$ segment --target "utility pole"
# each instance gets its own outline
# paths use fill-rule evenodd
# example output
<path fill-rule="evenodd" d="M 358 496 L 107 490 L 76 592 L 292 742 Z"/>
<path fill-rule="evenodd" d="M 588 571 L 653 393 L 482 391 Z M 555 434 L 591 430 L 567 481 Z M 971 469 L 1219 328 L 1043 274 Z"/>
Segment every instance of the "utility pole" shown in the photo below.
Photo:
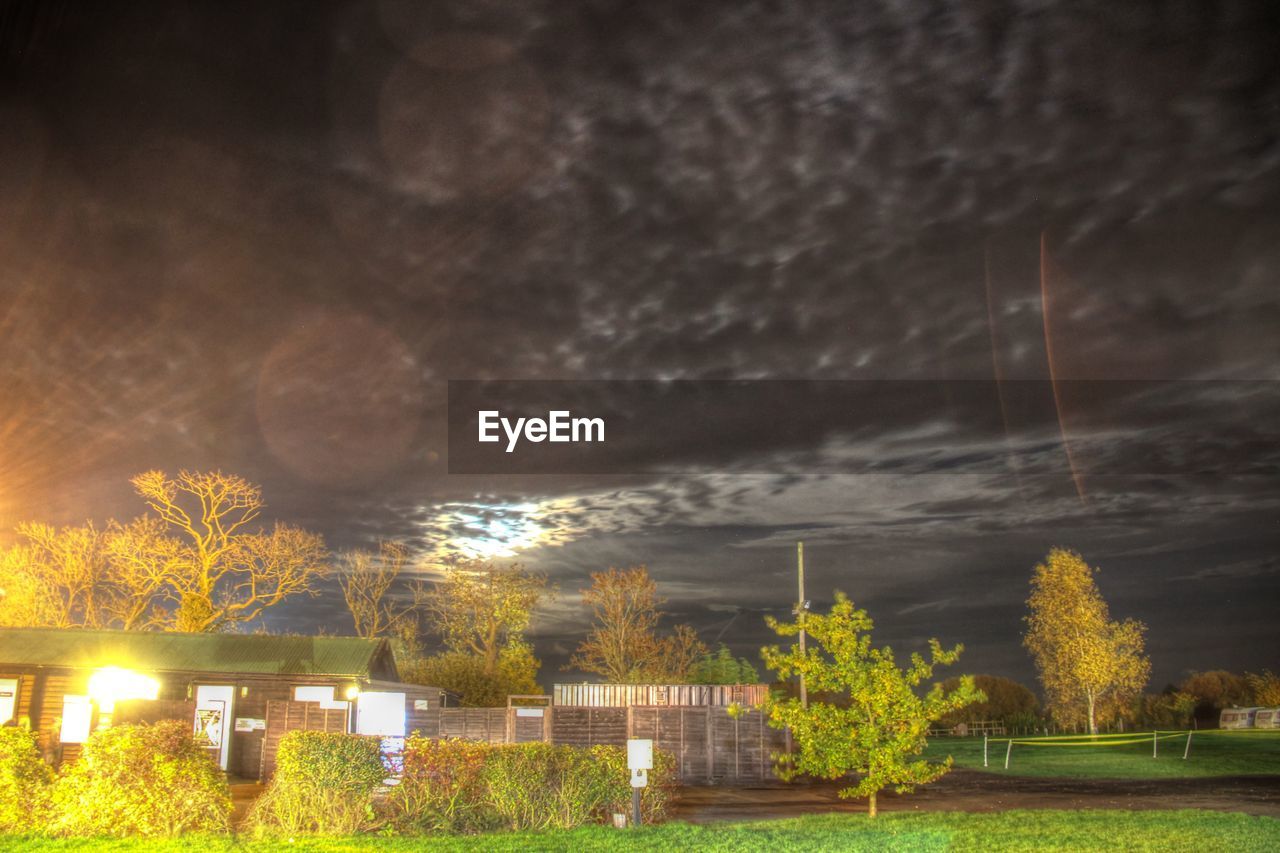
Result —
<path fill-rule="evenodd" d="M 799 647 L 802 658 L 806 652 L 806 634 L 804 628 L 807 605 L 804 586 L 804 553 L 803 542 L 799 540 L 797 544 L 798 566 L 798 586 L 799 596 L 796 610 L 799 628 Z M 802 671 L 800 675 L 800 696 L 802 707 L 807 709 L 807 693 L 805 677 Z"/>

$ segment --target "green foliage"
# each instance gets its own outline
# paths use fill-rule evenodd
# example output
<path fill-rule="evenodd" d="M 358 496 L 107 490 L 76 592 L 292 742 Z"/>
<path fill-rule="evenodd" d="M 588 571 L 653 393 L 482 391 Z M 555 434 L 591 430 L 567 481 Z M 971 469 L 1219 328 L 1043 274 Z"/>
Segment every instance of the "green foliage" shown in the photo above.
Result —
<path fill-rule="evenodd" d="M 120 725 L 92 733 L 78 760 L 56 781 L 52 793 L 53 817 L 49 827 L 54 834 L 123 836 L 128 835 L 172 836 L 187 832 L 222 832 L 230 830 L 231 797 L 226 778 L 203 746 L 194 740 L 188 723 L 173 720 L 147 725 Z"/>
<path fill-rule="evenodd" d="M 505 707 L 508 695 L 542 693 L 536 681 L 540 664 L 528 644 L 518 640 L 512 640 L 498 654 L 497 667 L 493 673 L 487 672 L 484 656 L 462 651 L 448 651 L 424 658 L 402 666 L 401 675 L 407 682 L 443 688 L 459 696 L 462 705 L 474 707 Z"/>
<path fill-rule="evenodd" d="M 722 643 L 714 654 L 709 652 L 696 662 L 690 670 L 689 681 L 694 684 L 753 684 L 759 681 L 758 670 L 745 658 L 735 659 L 727 646 Z"/>
<path fill-rule="evenodd" d="M 267 789 L 254 806 L 250 820 L 259 834 L 286 833 L 348 834 L 370 828 L 374 822 L 373 793 L 387 775 L 381 759 L 379 738 L 331 732 L 294 731 L 285 735 L 280 742 L 276 772 Z"/>
<path fill-rule="evenodd" d="M 405 742 L 403 775 L 400 783 L 390 791 L 386 802 L 388 823 L 399 832 L 416 833 L 471 833 L 495 828 L 500 824 L 497 815 L 488 807 L 483 776 L 484 765 L 493 748 L 487 744 L 459 739 L 435 739 L 411 736 Z"/>
<path fill-rule="evenodd" d="M 600 746 L 587 749 L 538 743 L 503 745 L 412 737 L 406 741 L 404 778 L 389 794 L 386 803 L 385 825 L 398 832 L 458 833 L 482 831 L 502 827 L 510 829 L 565 829 L 592 823 L 607 823 L 614 812 L 628 813 L 631 795 L 625 748 Z M 675 783 L 675 757 L 659 751 L 641 802 L 648 822 L 663 820 Z"/>
<path fill-rule="evenodd" d="M 981 674 L 973 676 L 974 685 L 986 698 L 943 716 L 939 722 L 950 727 L 963 722 L 997 721 L 1008 727 L 1035 726 L 1039 719 L 1039 703 L 1032 691 L 1020 683 L 1005 677 Z M 951 691 L 959 688 L 962 679 L 952 676 L 941 683 L 944 691 Z"/>
<path fill-rule="evenodd" d="M 1182 729 L 1190 726 L 1194 717 L 1198 702 L 1197 697 L 1176 690 L 1158 694 L 1143 694 L 1133 700 L 1129 715 L 1130 721 L 1140 727 L 1160 729 Z"/>
<path fill-rule="evenodd" d="M 1280 676 L 1269 670 L 1265 670 L 1261 673 L 1247 673 L 1245 677 L 1252 695 L 1252 703 L 1260 706 L 1273 707 L 1280 706 Z"/>
<path fill-rule="evenodd" d="M 49 791 L 53 776 L 52 771 L 42 759 L 35 734 L 27 729 L 9 726 L 0 728 L 0 832 L 16 833 L 29 831 L 42 826 L 47 816 Z"/>
<path fill-rule="evenodd" d="M 815 699 L 806 709 L 797 698 L 768 698 L 764 706 L 773 727 L 790 729 L 798 751 L 779 767 L 779 775 L 788 780 L 801 773 L 834 780 L 854 771 L 862 776 L 858 783 L 839 791 L 842 797 L 868 796 L 870 815 L 876 814 L 876 792 L 889 785 L 901 794 L 947 773 L 951 759 L 936 764 L 911 758 L 924 752 L 929 724 L 945 714 L 984 698 L 969 676 L 961 678 L 958 688 L 948 692 L 936 683 L 923 698 L 913 690 L 932 676 L 935 666 L 955 663 L 963 646 L 945 652 L 936 639 L 930 641 L 931 661 L 913 653 L 909 667 L 900 670 L 889 647 L 875 648 L 871 644 L 872 619 L 839 592 L 829 614 L 808 614 L 802 618 L 811 643 L 803 654 L 796 645 L 785 651 L 774 645 L 762 650 L 763 661 L 783 678 L 802 674 L 808 687 L 818 693 L 840 695 L 839 703 Z M 783 637 L 798 635 L 799 625 L 767 619 L 769 625 Z"/>

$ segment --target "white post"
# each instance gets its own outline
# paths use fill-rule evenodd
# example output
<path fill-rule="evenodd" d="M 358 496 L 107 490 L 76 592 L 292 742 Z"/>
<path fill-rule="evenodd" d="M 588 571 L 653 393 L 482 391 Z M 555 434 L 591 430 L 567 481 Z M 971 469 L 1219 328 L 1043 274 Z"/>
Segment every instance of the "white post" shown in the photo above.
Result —
<path fill-rule="evenodd" d="M 799 650 L 802 658 L 806 653 L 805 610 L 804 570 L 804 557 L 803 542 L 799 541 L 797 545 L 798 573 L 798 587 L 799 597 L 797 609 L 797 619 L 799 627 Z M 807 686 L 803 671 L 800 675 L 800 697 L 802 708 L 807 709 Z"/>
<path fill-rule="evenodd" d="M 1188 756 L 1190 744 L 1191 742 L 1192 732 L 1188 730 L 1186 744 L 1184 750 L 1183 760 L 1186 760 Z"/>
<path fill-rule="evenodd" d="M 1153 730 L 1153 758 L 1157 758 L 1157 736 L 1158 732 Z"/>
<path fill-rule="evenodd" d="M 984 733 L 984 768 L 988 766 L 988 735 Z"/>
<path fill-rule="evenodd" d="M 1005 769 L 1009 769 L 1009 762 L 1012 745 L 1012 739 L 1009 739 L 1007 747 L 1005 765 Z"/>

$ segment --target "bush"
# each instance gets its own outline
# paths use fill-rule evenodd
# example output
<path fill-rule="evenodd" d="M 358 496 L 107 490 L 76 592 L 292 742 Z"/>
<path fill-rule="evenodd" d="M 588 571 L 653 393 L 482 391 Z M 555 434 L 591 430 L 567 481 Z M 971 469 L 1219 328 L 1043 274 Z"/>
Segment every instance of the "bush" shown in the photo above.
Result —
<path fill-rule="evenodd" d="M 371 827 L 374 819 L 373 795 L 387 774 L 380 755 L 380 738 L 331 732 L 295 731 L 285 735 L 280 743 L 275 774 L 266 790 L 254 806 L 250 821 L 259 832 L 313 833 L 330 835 L 349 834 Z"/>
<path fill-rule="evenodd" d="M 123 836 L 132 835 L 171 836 L 186 832 L 228 832 L 232 798 L 225 777 L 204 747 L 195 742 L 187 722 L 172 720 L 149 725 L 121 725 L 92 733 L 80 756 L 53 785 L 52 800 L 54 815 L 49 827 L 54 834 Z"/>
<path fill-rule="evenodd" d="M 43 826 L 47 816 L 49 789 L 53 776 L 52 771 L 42 758 L 35 734 L 29 730 L 13 727 L 0 727 L 0 833 L 22 833 Z"/>
<path fill-rule="evenodd" d="M 484 831 L 499 826 L 499 818 L 487 802 L 483 775 L 484 765 L 492 750 L 488 744 L 471 741 L 451 739 L 438 740 L 412 736 L 405 742 L 403 775 L 400 784 L 391 790 L 387 800 L 388 821 L 393 828 L 402 832 L 432 832 L 463 833 Z"/>
<path fill-rule="evenodd" d="M 655 767 L 649 773 L 648 784 L 642 791 L 641 801 L 643 816 L 646 823 L 657 823 L 666 820 L 668 807 L 675 794 L 677 785 L 676 760 L 671 752 L 655 749 L 653 755 Z M 604 817 L 607 821 L 613 813 L 630 814 L 631 800 L 630 771 L 627 766 L 627 751 L 625 747 L 597 746 L 591 749 L 593 760 L 607 772 L 610 783 L 610 796 Z"/>
<path fill-rule="evenodd" d="M 587 749 L 538 743 L 515 745 L 491 745 L 455 740 L 436 741 L 415 736 L 406 742 L 404 779 L 387 799 L 387 824 L 401 832 L 475 832 L 504 827 L 514 829 L 566 829 L 590 823 L 608 823 L 613 813 L 630 813 L 631 789 L 625 748 L 600 746 Z M 647 820 L 657 822 L 665 817 L 667 804 L 674 786 L 674 757 L 660 751 L 642 800 Z"/>

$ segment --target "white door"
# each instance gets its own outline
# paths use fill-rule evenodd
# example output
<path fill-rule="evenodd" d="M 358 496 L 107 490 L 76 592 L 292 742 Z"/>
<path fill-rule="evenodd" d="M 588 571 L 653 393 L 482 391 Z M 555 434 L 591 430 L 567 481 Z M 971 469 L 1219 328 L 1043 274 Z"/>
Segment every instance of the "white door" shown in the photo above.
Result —
<path fill-rule="evenodd" d="M 230 685 L 198 685 L 196 689 L 195 731 L 204 733 L 211 744 L 210 749 L 215 752 L 220 767 L 225 771 L 228 764 L 233 709 L 234 687 Z"/>
<path fill-rule="evenodd" d="M 0 679 L 0 725 L 14 718 L 17 700 L 18 684 L 17 679 Z"/>
<path fill-rule="evenodd" d="M 404 693 L 382 692 L 361 692 L 357 700 L 357 733 L 364 735 L 377 735 L 385 737 L 404 737 L 406 733 L 406 705 Z"/>

